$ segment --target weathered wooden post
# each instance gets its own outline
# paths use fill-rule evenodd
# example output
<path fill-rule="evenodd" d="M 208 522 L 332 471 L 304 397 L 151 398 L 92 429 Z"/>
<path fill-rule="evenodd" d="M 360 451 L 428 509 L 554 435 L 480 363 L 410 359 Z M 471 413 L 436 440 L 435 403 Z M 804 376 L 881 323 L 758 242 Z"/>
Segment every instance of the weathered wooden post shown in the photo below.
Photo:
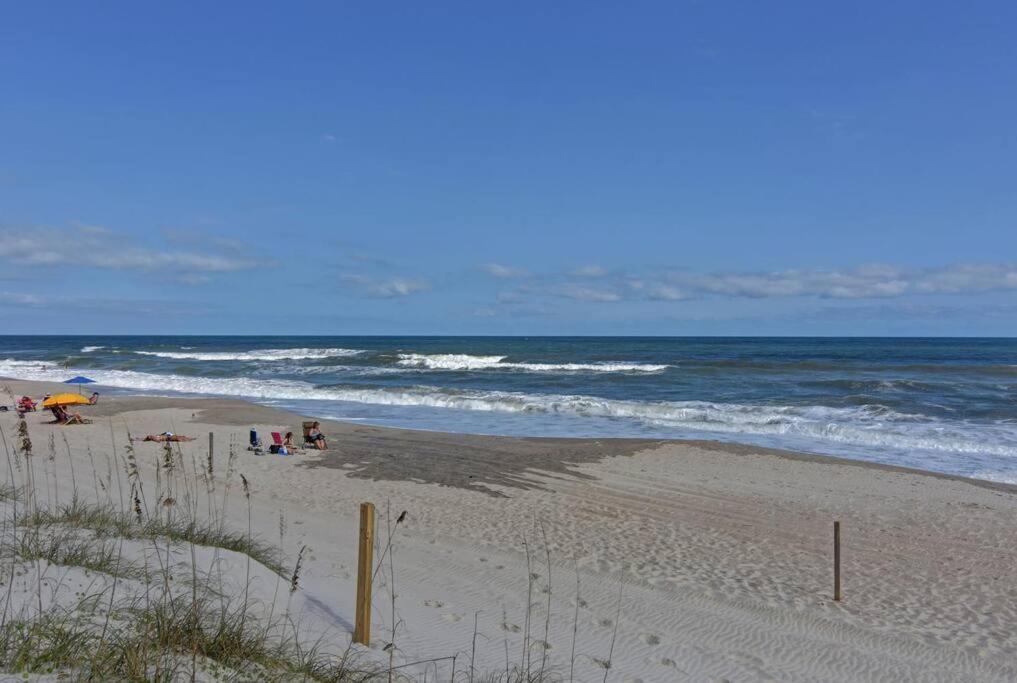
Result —
<path fill-rule="evenodd" d="M 841 594 L 840 558 L 840 521 L 834 521 L 834 601 L 841 601 Z"/>
<path fill-rule="evenodd" d="M 375 535 L 375 506 L 371 503 L 362 503 L 360 509 L 360 525 L 355 624 L 353 641 L 370 646 L 371 610 L 374 539 Z"/>

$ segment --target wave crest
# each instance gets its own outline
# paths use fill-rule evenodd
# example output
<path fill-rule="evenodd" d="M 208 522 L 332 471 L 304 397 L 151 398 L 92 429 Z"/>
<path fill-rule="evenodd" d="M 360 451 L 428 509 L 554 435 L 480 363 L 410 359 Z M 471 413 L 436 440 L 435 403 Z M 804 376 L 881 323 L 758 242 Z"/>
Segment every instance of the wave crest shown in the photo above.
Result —
<path fill-rule="evenodd" d="M 506 356 L 478 356 L 463 354 L 426 354 L 404 353 L 399 355 L 398 364 L 402 366 L 435 370 L 458 371 L 499 370 L 513 370 L 535 372 L 660 372 L 671 366 L 668 365 L 615 362 L 589 363 L 547 363 L 505 362 Z"/>
<path fill-rule="evenodd" d="M 136 354 L 163 358 L 184 360 L 221 361 L 267 361 L 321 359 L 337 357 L 345 357 L 362 354 L 363 350 L 338 348 L 294 348 L 292 349 L 266 349 L 237 352 L 207 352 L 185 351 L 174 352 L 164 351 L 134 351 Z"/>

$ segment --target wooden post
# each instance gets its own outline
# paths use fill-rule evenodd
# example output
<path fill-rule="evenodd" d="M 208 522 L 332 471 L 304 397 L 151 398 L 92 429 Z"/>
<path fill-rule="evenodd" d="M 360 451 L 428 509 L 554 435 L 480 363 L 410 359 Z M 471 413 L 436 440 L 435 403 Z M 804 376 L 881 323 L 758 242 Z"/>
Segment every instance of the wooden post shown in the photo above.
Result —
<path fill-rule="evenodd" d="M 353 641 L 370 646 L 371 611 L 373 560 L 373 555 L 375 531 L 375 506 L 371 503 L 362 503 L 360 509 L 360 528 L 355 623 Z"/>
<path fill-rule="evenodd" d="M 841 594 L 840 558 L 840 521 L 834 521 L 834 601 L 841 601 Z"/>

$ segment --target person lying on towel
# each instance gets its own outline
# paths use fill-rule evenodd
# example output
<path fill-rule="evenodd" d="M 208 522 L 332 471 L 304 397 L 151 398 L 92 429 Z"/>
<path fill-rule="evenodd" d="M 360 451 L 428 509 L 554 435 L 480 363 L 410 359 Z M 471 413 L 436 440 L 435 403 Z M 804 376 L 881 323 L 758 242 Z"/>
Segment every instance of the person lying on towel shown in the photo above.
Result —
<path fill-rule="evenodd" d="M 193 437 L 178 435 L 169 432 L 165 432 L 157 435 L 148 435 L 141 441 L 152 442 L 179 442 L 194 441 Z"/>

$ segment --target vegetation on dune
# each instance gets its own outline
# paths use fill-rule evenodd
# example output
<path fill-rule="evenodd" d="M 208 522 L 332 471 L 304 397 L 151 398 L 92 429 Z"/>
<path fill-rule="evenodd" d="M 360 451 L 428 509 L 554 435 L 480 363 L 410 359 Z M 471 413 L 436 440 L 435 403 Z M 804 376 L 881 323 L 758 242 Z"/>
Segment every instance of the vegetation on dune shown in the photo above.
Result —
<path fill-rule="evenodd" d="M 189 519 L 182 517 L 170 519 L 158 517 L 150 517 L 139 523 L 134 513 L 120 511 L 107 504 L 90 504 L 75 500 L 68 504 L 60 507 L 55 511 L 40 511 L 25 520 L 25 524 L 31 526 L 62 526 L 89 530 L 100 536 L 134 539 L 155 539 L 223 549 L 247 555 L 253 559 L 281 576 L 286 576 L 288 572 L 281 559 L 278 549 L 244 532 L 233 531 L 214 521 Z"/>
<path fill-rule="evenodd" d="M 328 683 L 366 681 L 377 676 L 378 671 L 358 664 L 352 649 L 331 657 L 317 648 L 303 649 L 292 639 L 273 640 L 239 611 L 214 600 L 193 604 L 188 595 L 183 595 L 148 606 L 138 601 L 115 610 L 116 624 L 104 630 L 84 626 L 83 618 L 104 616 L 98 608 L 102 601 L 93 599 L 79 604 L 72 613 L 44 614 L 41 618 L 12 620 L 0 627 L 0 667 L 9 671 L 41 673 L 62 672 L 80 680 L 172 681 L 188 679 L 198 669 L 217 678 L 265 681 L 307 680 Z"/>

